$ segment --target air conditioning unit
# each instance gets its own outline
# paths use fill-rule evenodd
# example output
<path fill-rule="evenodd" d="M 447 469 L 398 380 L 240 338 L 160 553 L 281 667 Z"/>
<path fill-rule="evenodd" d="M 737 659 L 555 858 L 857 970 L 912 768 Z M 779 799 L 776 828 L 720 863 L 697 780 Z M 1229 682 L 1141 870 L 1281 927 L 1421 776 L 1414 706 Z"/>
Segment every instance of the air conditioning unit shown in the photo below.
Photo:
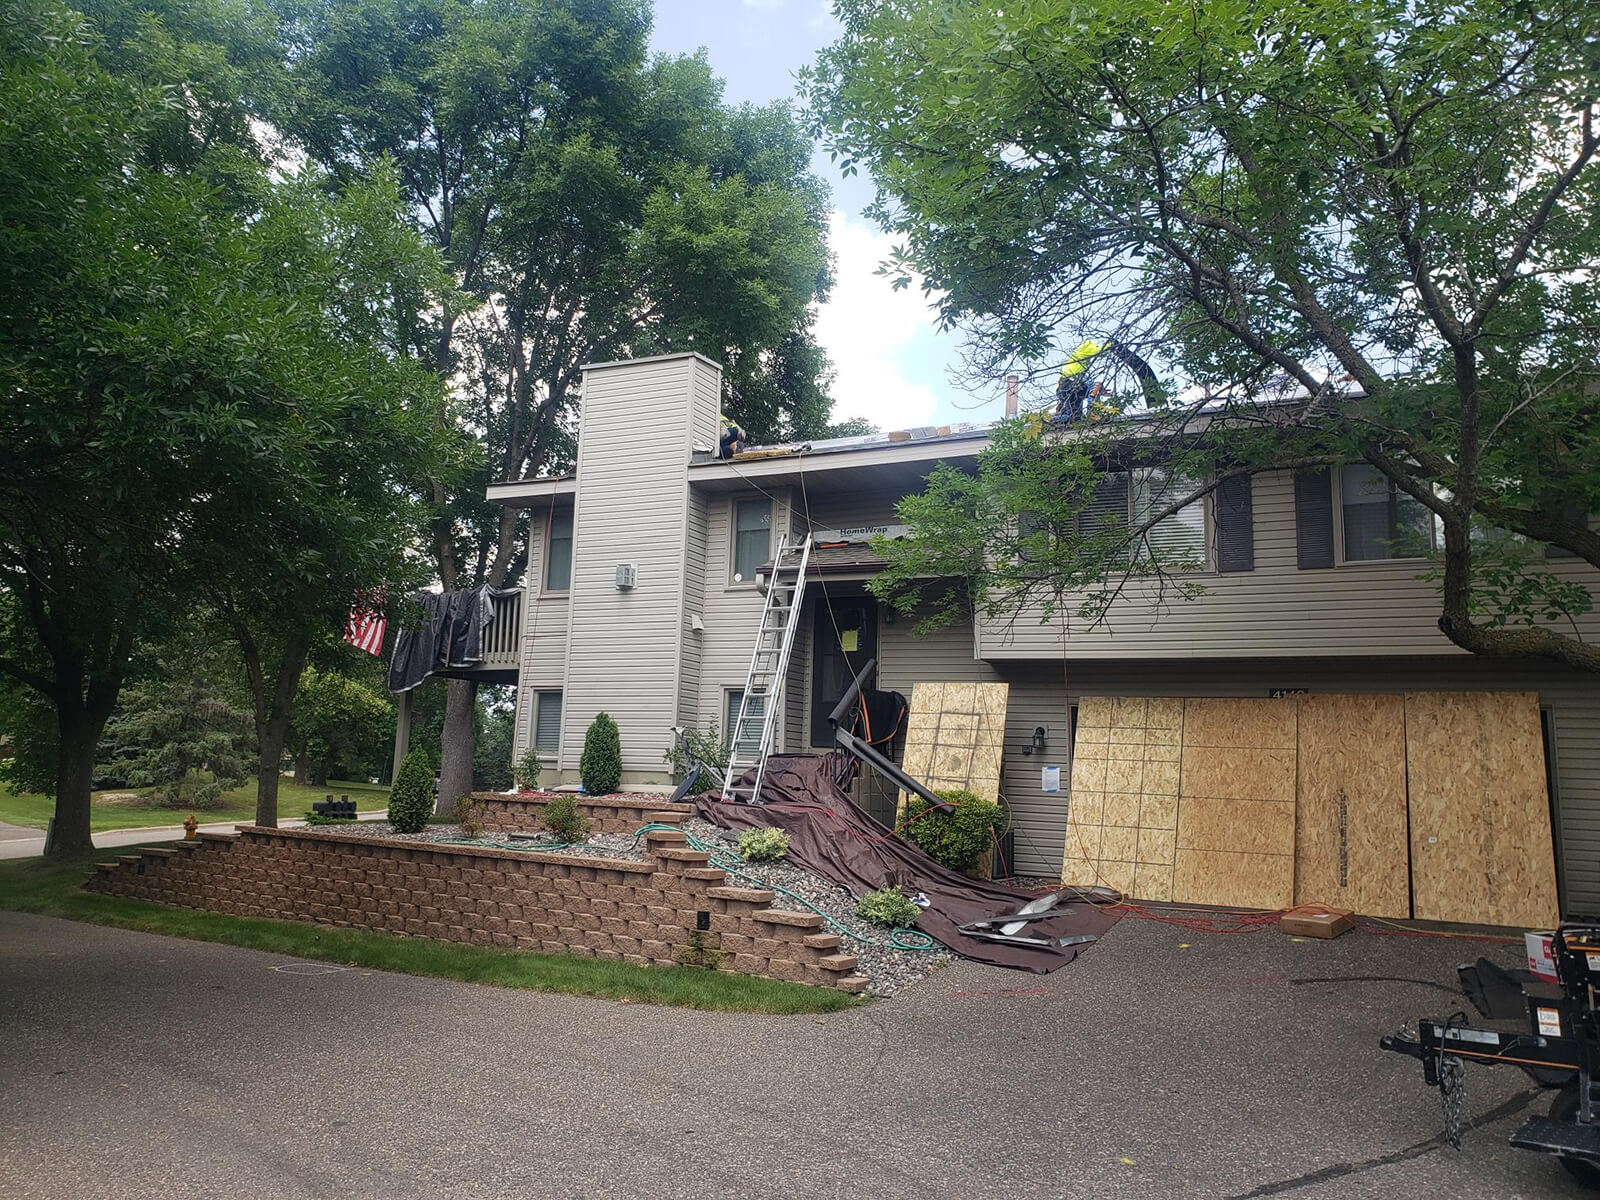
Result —
<path fill-rule="evenodd" d="M 635 564 L 625 563 L 616 565 L 615 572 L 615 584 L 618 590 L 630 590 L 635 587 L 637 580 L 637 569 Z"/>

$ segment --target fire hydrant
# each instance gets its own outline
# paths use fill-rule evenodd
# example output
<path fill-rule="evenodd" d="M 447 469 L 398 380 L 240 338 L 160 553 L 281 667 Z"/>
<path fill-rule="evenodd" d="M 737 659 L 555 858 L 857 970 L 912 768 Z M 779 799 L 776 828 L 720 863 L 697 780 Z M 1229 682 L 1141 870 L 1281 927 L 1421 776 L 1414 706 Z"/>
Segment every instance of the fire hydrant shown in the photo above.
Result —
<path fill-rule="evenodd" d="M 198 822 L 194 814 L 189 814 L 183 823 L 186 839 L 193 839 L 197 837 Z"/>

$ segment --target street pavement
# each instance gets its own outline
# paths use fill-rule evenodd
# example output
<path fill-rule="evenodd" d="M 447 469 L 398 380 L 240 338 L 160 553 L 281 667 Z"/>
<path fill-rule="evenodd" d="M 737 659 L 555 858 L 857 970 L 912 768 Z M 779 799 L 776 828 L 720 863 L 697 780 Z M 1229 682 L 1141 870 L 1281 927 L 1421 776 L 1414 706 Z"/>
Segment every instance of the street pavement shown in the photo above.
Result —
<path fill-rule="evenodd" d="M 1506 1145 L 1515 1123 L 1550 1100 L 1515 1069 L 1469 1069 L 1468 1133 L 1459 1153 L 1441 1144 L 1439 1094 L 1422 1086 L 1419 1064 L 1377 1050 L 1377 1037 L 1420 1015 L 1455 1011 L 1454 964 L 1486 952 L 1511 963 L 1514 946 L 1355 932 L 1333 942 L 1293 941 L 1273 931 L 1221 936 L 1128 918 L 1079 960 L 1048 978 L 959 963 L 886 1001 L 816 1018 L 719 1014 L 529 993 L 309 963 L 246 950 L 0 912 L 0 1193 L 8 1197 L 1273 1197 L 1573 1197 L 1581 1195 L 1556 1162 Z"/>

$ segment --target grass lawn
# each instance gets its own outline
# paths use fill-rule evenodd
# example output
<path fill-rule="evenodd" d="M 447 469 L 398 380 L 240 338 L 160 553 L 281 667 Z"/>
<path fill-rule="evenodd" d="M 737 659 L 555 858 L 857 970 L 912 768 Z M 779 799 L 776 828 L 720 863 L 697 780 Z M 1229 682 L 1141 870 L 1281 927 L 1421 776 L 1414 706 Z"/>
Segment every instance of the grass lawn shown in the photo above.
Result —
<path fill-rule="evenodd" d="M 210 810 L 170 809 L 132 801 L 106 801 L 103 797 L 128 795 L 128 790 L 97 792 L 92 797 L 91 830 L 95 832 L 117 829 L 180 825 L 191 811 L 202 822 L 246 822 L 254 819 L 256 785 L 253 779 L 223 794 L 222 806 Z M 323 800 L 330 792 L 336 796 L 347 793 L 361 811 L 385 809 L 388 802 L 388 786 L 365 783 L 332 781 L 322 788 L 296 786 L 287 776 L 280 779 L 278 804 L 280 818 L 302 818 L 313 802 Z M 54 800 L 38 794 L 14 792 L 0 784 L 0 822 L 43 829 L 54 814 Z"/>
<path fill-rule="evenodd" d="M 711 1010 L 787 1014 L 839 1011 L 858 1002 L 845 992 L 722 972 L 681 967 L 651 968 L 572 956 L 513 951 L 306 923 L 229 916 L 86 892 L 82 886 L 96 859 L 92 857 L 64 862 L 24 859 L 0 862 L 0 907 L 141 931 L 211 941 L 304 958 L 473 983 Z"/>

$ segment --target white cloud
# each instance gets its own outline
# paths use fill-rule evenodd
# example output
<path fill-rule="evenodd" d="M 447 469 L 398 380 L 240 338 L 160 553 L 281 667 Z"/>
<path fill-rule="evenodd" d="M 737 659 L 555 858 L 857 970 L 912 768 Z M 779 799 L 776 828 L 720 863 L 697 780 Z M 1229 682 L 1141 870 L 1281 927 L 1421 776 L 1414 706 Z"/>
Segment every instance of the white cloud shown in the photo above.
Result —
<path fill-rule="evenodd" d="M 930 387 L 906 379 L 905 364 L 915 339 L 933 329 L 934 317 L 916 280 L 910 288 L 894 291 L 888 277 L 875 274 L 878 265 L 890 256 L 891 238 L 835 209 L 830 215 L 829 241 L 836 258 L 834 287 L 830 300 L 820 308 L 815 327 L 817 337 L 836 370 L 834 420 L 864 417 L 886 431 L 931 424 L 939 400 Z"/>
<path fill-rule="evenodd" d="M 819 10 L 811 19 L 808 24 L 810 29 L 816 31 L 827 31 L 835 35 L 843 31 L 843 26 L 834 15 L 833 8 L 833 0 L 820 0 Z"/>

